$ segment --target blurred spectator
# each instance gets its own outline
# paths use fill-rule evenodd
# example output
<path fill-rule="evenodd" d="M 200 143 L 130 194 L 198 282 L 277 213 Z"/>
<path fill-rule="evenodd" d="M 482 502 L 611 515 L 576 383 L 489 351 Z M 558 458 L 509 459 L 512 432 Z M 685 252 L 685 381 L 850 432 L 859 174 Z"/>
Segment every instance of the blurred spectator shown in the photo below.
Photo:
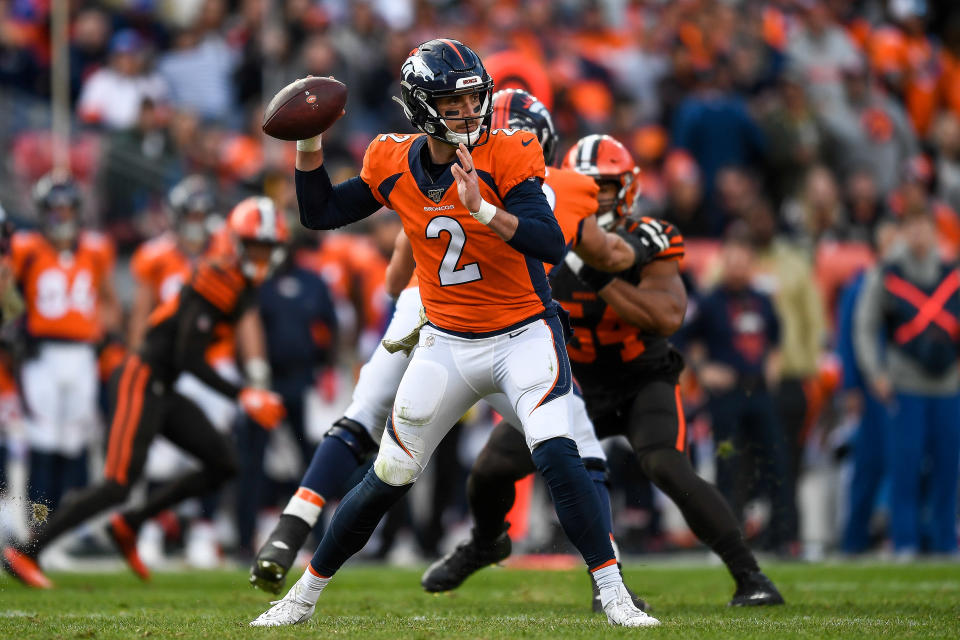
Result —
<path fill-rule="evenodd" d="M 808 250 L 812 252 L 818 242 L 824 239 L 835 240 L 846 236 L 847 222 L 839 189 L 833 174 L 825 166 L 815 166 L 806 174 L 802 191 L 797 197 L 786 202 L 783 208 L 782 219 L 793 235 Z"/>
<path fill-rule="evenodd" d="M 79 96 L 82 86 L 87 79 L 109 61 L 111 28 L 109 18 L 104 11 L 98 8 L 86 8 L 78 13 L 72 25 L 70 52 L 71 98 L 75 101 Z"/>
<path fill-rule="evenodd" d="M 860 56 L 845 30 L 836 22 L 826 2 L 822 0 L 800 0 L 798 4 L 800 8 L 801 26 L 789 39 L 787 54 L 790 67 L 799 73 L 807 87 L 811 103 L 821 112 L 837 108 L 844 103 L 844 92 L 841 78 L 843 69 L 849 68 L 860 63 Z"/>
<path fill-rule="evenodd" d="M 872 174 L 866 170 L 854 170 L 846 180 L 845 189 L 845 204 L 849 217 L 848 240 L 866 244 L 872 243 L 876 226 L 881 220 L 885 212 L 884 205 L 875 180 Z"/>
<path fill-rule="evenodd" d="M 146 57 L 145 44 L 137 33 L 131 30 L 123 30 L 114 35 L 110 42 L 110 52 L 109 65 L 93 73 L 83 85 L 79 99 L 78 110 L 81 119 L 88 123 L 101 125 L 110 130 L 126 130 L 135 126 L 141 114 L 141 105 L 147 100 L 157 106 L 167 98 L 167 84 L 157 73 L 146 71 Z"/>
<path fill-rule="evenodd" d="M 142 102 L 135 128 L 114 133 L 109 139 L 101 165 L 98 181 L 103 199 L 101 205 L 102 223 L 108 227 L 120 243 L 129 248 L 140 237 L 136 229 L 135 214 L 151 208 L 158 209 L 168 186 L 176 178 L 177 162 L 176 150 L 167 130 L 164 115 L 152 101 L 147 99 Z"/>
<path fill-rule="evenodd" d="M 845 99 L 837 105 L 822 111 L 824 126 L 830 137 L 830 152 L 827 157 L 831 162 L 831 167 L 845 177 L 856 168 L 865 168 L 871 172 L 881 194 L 888 194 L 897 184 L 901 168 L 906 160 L 916 152 L 917 144 L 912 128 L 902 108 L 872 85 L 869 71 L 859 62 L 857 66 L 846 68 L 843 74 Z"/>
<path fill-rule="evenodd" d="M 934 165 L 926 155 L 918 154 L 907 161 L 902 170 L 902 179 L 896 191 L 891 194 L 888 200 L 888 205 L 893 214 L 900 216 L 908 209 L 929 209 L 932 213 L 937 232 L 939 249 L 943 257 L 951 260 L 960 257 L 960 218 L 954 210 L 935 196 L 937 180 Z"/>
<path fill-rule="evenodd" d="M 759 168 L 766 149 L 766 143 L 762 132 L 748 111 L 743 100 L 730 91 L 729 72 L 725 64 L 720 62 L 713 68 L 701 73 L 696 90 L 692 95 L 681 103 L 673 124 L 673 146 L 687 150 L 696 160 L 702 172 L 709 202 L 714 191 L 714 181 L 721 170 L 731 166 Z M 710 212 L 709 224 L 714 235 L 720 235 L 725 227 L 722 213 L 714 207 Z"/>
<path fill-rule="evenodd" d="M 707 395 L 717 454 L 717 487 L 730 503 L 738 517 L 742 518 L 746 494 L 738 490 L 738 477 L 751 471 L 743 465 L 744 456 L 751 450 L 758 464 L 750 483 L 754 489 L 770 499 L 772 508 L 768 543 L 779 550 L 793 541 L 796 529 L 796 508 L 787 456 L 787 446 L 771 392 L 778 385 L 780 374 L 780 326 L 770 297 L 752 286 L 755 254 L 744 222 L 732 226 L 725 239 L 721 256 L 722 271 L 718 285 L 700 300 L 695 316 L 684 329 L 684 341 L 692 346 L 689 361 Z"/>
<path fill-rule="evenodd" d="M 807 98 L 804 87 L 795 73 L 783 75 L 777 100 L 761 121 L 768 142 L 768 170 L 772 195 L 776 204 L 781 204 L 800 190 L 808 170 L 822 159 L 825 144 L 823 131 Z"/>
<path fill-rule="evenodd" d="M 935 171 L 938 177 L 937 195 L 956 211 L 960 211 L 960 116 L 945 111 L 934 128 L 933 136 L 937 151 Z"/>
<path fill-rule="evenodd" d="M 43 96 L 48 94 L 49 79 L 40 54 L 39 33 L 29 24 L 4 15 L 0 19 L 0 86 L 7 90 Z M 5 12 L 6 6 L 0 9 Z"/>
<path fill-rule="evenodd" d="M 177 108 L 195 112 L 202 118 L 214 119 L 233 124 L 239 123 L 232 80 L 233 74 L 239 63 L 239 52 L 226 41 L 222 32 L 225 15 L 225 4 L 223 0 L 205 0 L 203 7 L 195 23 L 174 36 L 174 50 L 162 56 L 158 64 L 158 70 L 169 83 L 171 90 L 171 100 Z"/>
<path fill-rule="evenodd" d="M 727 167 L 719 172 L 716 179 L 714 202 L 714 208 L 720 212 L 720 220 L 723 227 L 738 220 L 743 220 L 761 196 L 761 190 L 759 182 L 754 173 L 742 167 Z M 711 235 L 717 235 L 715 231 Z"/>
<path fill-rule="evenodd" d="M 886 87 L 902 100 L 918 135 L 925 136 L 931 124 L 940 100 L 939 83 L 941 70 L 939 48 L 924 30 L 927 13 L 927 0 L 889 0 L 888 11 L 895 24 L 883 26 L 874 30 L 869 39 L 868 48 L 871 66 Z"/>
<path fill-rule="evenodd" d="M 842 550 L 847 553 L 862 553 L 870 547 L 870 526 L 882 485 L 886 481 L 889 467 L 887 446 L 890 441 L 889 411 L 885 404 L 879 401 L 865 379 L 858 363 L 855 351 L 855 330 L 854 313 L 867 273 L 861 270 L 843 290 L 838 307 L 836 351 L 841 360 L 843 374 L 842 379 L 843 403 L 841 409 L 845 415 L 857 421 L 852 447 L 853 469 L 850 481 L 850 499 L 842 536 Z M 877 224 L 875 238 L 876 253 L 883 260 L 897 240 L 897 225 L 890 219 Z M 886 337 L 879 333 L 873 337 L 874 342 L 881 346 Z"/>
<path fill-rule="evenodd" d="M 958 548 L 956 527 L 958 472 L 960 465 L 960 371 L 956 357 L 960 333 L 960 276 L 955 265 L 944 261 L 938 256 L 936 227 L 929 207 L 909 206 L 901 216 L 903 245 L 890 252 L 888 259 L 868 275 L 856 306 L 854 343 L 856 355 L 865 379 L 879 400 L 890 406 L 892 425 L 890 442 L 891 504 L 891 535 L 896 553 L 907 559 L 920 552 L 953 553 Z M 878 334 L 886 337 L 883 349 L 876 340 Z"/>
<path fill-rule="evenodd" d="M 775 391 L 775 401 L 786 443 L 789 466 L 783 477 L 785 484 L 789 484 L 791 493 L 795 494 L 811 412 L 808 400 L 808 387 L 813 384 L 818 372 L 819 359 L 825 335 L 826 321 L 822 301 L 813 276 L 810 254 L 796 247 L 777 235 L 777 222 L 772 209 L 767 202 L 759 201 L 747 218 L 756 253 L 753 265 L 752 282 L 754 287 L 772 299 L 779 324 L 780 381 Z M 792 530 L 794 540 L 798 531 Z"/>
<path fill-rule="evenodd" d="M 711 232 L 706 215 L 704 204 L 704 190 L 699 169 L 691 156 L 683 150 L 674 150 L 669 153 L 664 164 L 663 175 L 666 193 L 666 198 L 663 217 L 669 221 L 675 223 L 685 236 L 691 237 L 710 236 Z"/>

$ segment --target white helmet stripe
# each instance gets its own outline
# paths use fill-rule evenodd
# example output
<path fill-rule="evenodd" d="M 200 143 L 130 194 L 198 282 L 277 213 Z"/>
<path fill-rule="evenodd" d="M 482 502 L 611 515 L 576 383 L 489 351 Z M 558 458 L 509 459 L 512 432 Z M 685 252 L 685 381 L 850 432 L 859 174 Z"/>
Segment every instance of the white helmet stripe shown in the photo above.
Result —
<path fill-rule="evenodd" d="M 258 236 L 263 239 L 272 240 L 276 240 L 277 234 L 276 213 L 273 202 L 270 198 L 264 197 L 258 198 L 258 208 L 260 213 L 261 223 L 258 232 Z"/>

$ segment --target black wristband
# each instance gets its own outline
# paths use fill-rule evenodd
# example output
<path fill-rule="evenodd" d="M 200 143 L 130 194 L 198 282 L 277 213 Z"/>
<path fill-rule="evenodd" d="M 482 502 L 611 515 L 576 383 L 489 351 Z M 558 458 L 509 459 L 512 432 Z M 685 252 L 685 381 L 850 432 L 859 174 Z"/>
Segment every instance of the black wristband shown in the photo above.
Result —
<path fill-rule="evenodd" d="M 616 274 L 602 271 L 584 264 L 576 274 L 579 280 L 588 287 L 594 291 L 598 291 L 606 286 L 615 279 Z"/>

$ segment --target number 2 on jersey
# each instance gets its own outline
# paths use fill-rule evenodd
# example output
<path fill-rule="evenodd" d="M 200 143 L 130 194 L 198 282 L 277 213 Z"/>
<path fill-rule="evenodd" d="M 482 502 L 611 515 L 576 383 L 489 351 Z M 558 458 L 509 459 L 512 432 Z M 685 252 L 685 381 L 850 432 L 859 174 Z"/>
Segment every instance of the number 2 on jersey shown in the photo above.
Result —
<path fill-rule="evenodd" d="M 482 276 L 478 263 L 474 262 L 456 268 L 466 242 L 466 235 L 462 226 L 453 218 L 446 216 L 439 216 L 431 220 L 426 227 L 426 238 L 431 239 L 437 239 L 443 231 L 449 234 L 449 241 L 438 271 L 441 286 L 447 286 L 458 285 L 480 280 Z"/>

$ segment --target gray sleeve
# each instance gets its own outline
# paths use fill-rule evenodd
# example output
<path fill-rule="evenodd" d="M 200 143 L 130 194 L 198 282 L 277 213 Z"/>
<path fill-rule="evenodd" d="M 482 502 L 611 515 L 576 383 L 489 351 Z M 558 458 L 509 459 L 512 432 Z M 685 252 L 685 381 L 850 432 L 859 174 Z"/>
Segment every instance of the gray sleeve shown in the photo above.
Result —
<path fill-rule="evenodd" d="M 866 275 L 864 283 L 855 305 L 853 338 L 854 342 L 854 351 L 857 362 L 866 380 L 870 382 L 884 371 L 880 349 L 880 340 L 882 325 L 882 297 L 883 291 L 879 268 L 875 268 Z"/>

